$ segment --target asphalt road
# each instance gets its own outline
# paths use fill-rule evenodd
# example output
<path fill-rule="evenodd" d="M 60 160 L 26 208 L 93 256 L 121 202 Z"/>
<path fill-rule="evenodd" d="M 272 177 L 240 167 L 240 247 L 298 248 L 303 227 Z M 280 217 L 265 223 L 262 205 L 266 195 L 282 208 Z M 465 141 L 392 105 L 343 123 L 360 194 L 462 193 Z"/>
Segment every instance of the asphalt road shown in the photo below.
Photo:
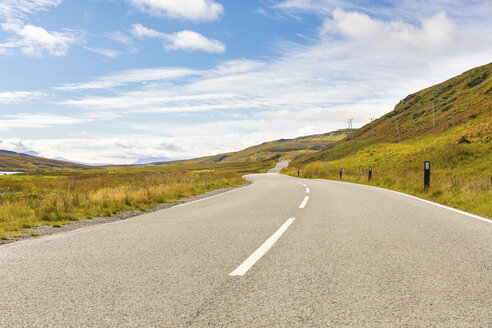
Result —
<path fill-rule="evenodd" d="M 492 327 L 492 224 L 399 194 L 366 186 L 327 181 L 298 179 L 277 174 L 248 175 L 253 184 L 221 195 L 113 223 L 93 226 L 81 230 L 0 246 L 0 327 Z"/>

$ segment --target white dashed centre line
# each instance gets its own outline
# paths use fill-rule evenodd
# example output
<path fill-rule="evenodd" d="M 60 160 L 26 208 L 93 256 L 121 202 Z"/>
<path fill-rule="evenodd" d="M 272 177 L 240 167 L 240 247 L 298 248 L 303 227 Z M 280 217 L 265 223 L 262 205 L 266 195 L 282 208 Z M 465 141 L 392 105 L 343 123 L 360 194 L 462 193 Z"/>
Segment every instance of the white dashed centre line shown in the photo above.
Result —
<path fill-rule="evenodd" d="M 242 276 L 259 260 L 266 254 L 293 222 L 294 222 L 295 218 L 290 218 L 269 238 L 251 255 L 237 268 L 228 275 L 230 276 Z"/>
<path fill-rule="evenodd" d="M 306 188 L 306 193 L 309 194 L 310 192 L 310 190 L 307 186 Z"/>
<path fill-rule="evenodd" d="M 309 196 L 305 196 L 304 200 L 302 202 L 299 207 L 301 209 L 305 207 L 309 199 Z"/>

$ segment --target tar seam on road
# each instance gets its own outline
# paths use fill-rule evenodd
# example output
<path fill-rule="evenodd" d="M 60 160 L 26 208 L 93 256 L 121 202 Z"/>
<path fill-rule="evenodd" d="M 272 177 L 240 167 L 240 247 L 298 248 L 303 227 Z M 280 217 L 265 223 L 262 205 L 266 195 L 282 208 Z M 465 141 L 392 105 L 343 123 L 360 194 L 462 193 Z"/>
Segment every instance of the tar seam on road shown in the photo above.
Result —
<path fill-rule="evenodd" d="M 294 222 L 295 218 L 290 218 L 269 238 L 252 254 L 238 267 L 228 275 L 231 276 L 242 276 L 259 260 L 266 254 L 288 228 Z"/>
<path fill-rule="evenodd" d="M 309 199 L 309 196 L 305 196 L 304 200 L 302 202 L 299 207 L 301 209 L 305 207 Z"/>

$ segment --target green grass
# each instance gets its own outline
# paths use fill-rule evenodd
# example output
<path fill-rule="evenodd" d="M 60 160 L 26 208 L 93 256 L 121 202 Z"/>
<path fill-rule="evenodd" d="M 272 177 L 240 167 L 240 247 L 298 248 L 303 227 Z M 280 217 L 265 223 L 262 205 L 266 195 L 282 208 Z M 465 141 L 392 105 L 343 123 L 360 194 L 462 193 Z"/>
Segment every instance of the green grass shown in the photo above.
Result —
<path fill-rule="evenodd" d="M 347 130 L 343 129 L 337 131 L 324 134 L 306 136 L 293 139 L 282 139 L 263 143 L 259 145 L 253 146 L 237 152 L 228 153 L 189 160 L 176 162 L 182 164 L 224 163 L 231 163 L 250 162 L 268 160 L 275 160 L 275 161 L 288 159 L 293 160 L 308 155 L 313 154 L 320 150 L 330 146 L 345 138 L 347 134 Z"/>
<path fill-rule="evenodd" d="M 262 162 L 222 164 L 192 165 L 172 165 L 156 167 L 137 167 L 64 171 L 0 176 L 0 238 L 17 235 L 21 232 L 27 232 L 34 227 L 44 225 L 59 227 L 70 222 L 104 216 L 109 216 L 131 210 L 146 210 L 159 204 L 178 201 L 182 198 L 192 196 L 219 188 L 238 186 L 246 182 L 241 175 L 257 172 L 265 172 L 275 164 L 271 160 Z"/>
<path fill-rule="evenodd" d="M 410 95 L 396 105 L 394 110 L 359 129 L 350 136 L 330 147 L 314 154 L 307 154 L 294 160 L 284 173 L 294 175 L 300 170 L 302 177 L 315 178 L 338 179 L 340 167 L 344 169 L 343 180 L 351 182 L 369 184 L 404 192 L 485 216 L 492 217 L 492 133 L 492 63 L 471 70 L 449 80 Z M 431 188 L 426 192 L 423 188 L 423 161 L 432 161 Z M 371 182 L 367 182 L 367 168 L 373 166 L 373 178 Z M 397 118 L 401 141 L 397 140 L 396 121 Z M 434 121 L 432 113 L 432 103 L 434 103 Z"/>
<path fill-rule="evenodd" d="M 368 142 L 366 147 L 352 148 L 350 155 L 342 156 L 330 161 L 323 161 L 311 162 L 305 165 L 296 163 L 282 172 L 297 177 L 297 170 L 301 171 L 301 177 L 312 178 L 339 179 L 339 169 L 343 168 L 343 181 L 373 185 L 403 192 L 492 218 L 492 158 L 492 143 L 488 139 L 492 132 L 492 119 L 484 120 L 483 119 L 458 126 L 438 134 L 428 135 L 407 140 L 400 143 L 378 143 Z M 423 165 L 426 160 L 432 162 L 431 188 L 427 191 L 423 189 Z M 373 169 L 373 176 L 372 181 L 368 181 L 368 169 L 370 165 Z M 471 140 L 470 143 L 460 143 L 462 135 Z"/>

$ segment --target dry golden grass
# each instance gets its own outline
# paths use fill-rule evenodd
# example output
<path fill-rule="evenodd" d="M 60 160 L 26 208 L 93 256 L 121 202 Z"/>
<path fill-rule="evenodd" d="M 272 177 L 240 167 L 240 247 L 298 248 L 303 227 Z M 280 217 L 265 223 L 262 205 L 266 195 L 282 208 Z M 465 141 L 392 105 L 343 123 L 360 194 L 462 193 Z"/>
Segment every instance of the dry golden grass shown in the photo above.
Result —
<path fill-rule="evenodd" d="M 218 188 L 237 186 L 246 182 L 241 176 L 248 173 L 264 171 L 273 166 L 273 162 L 257 162 L 255 163 L 233 164 L 195 165 L 106 169 L 14 175 L 0 177 L 0 238 L 8 238 L 7 234 L 13 236 L 37 226 L 44 225 L 59 226 L 73 221 L 111 215 L 130 210 L 145 210 L 162 203 L 172 202 Z"/>

